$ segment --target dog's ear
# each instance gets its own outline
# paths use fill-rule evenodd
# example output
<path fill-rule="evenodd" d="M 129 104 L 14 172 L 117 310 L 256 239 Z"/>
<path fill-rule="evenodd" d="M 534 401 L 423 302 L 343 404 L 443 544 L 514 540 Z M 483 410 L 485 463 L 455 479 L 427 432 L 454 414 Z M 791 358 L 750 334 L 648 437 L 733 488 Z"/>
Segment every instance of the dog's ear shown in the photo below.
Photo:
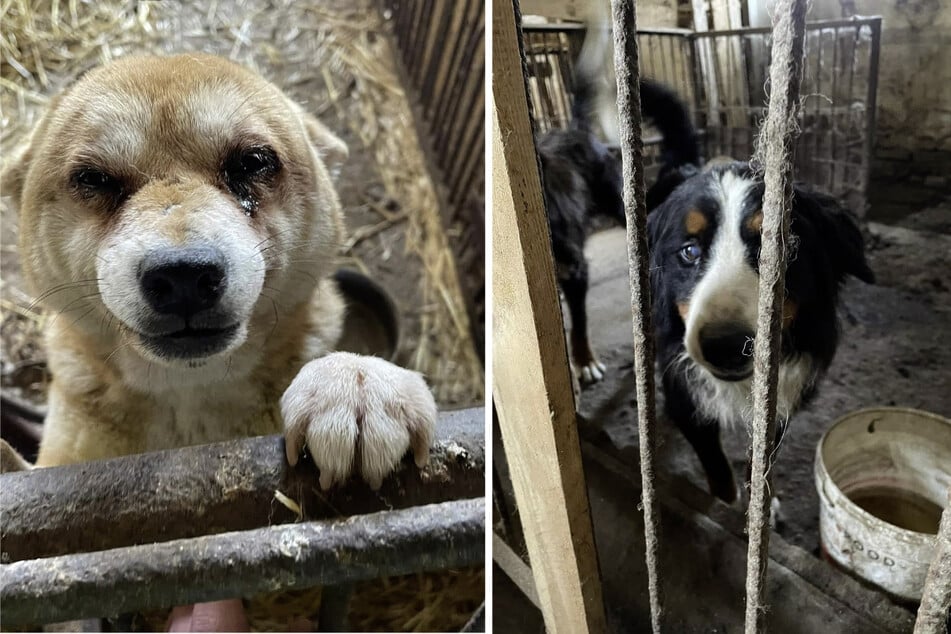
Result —
<path fill-rule="evenodd" d="M 2 170 L 0 174 L 0 195 L 12 197 L 18 208 L 29 170 L 36 152 L 36 146 L 45 136 L 51 115 L 56 109 L 66 91 L 53 97 L 47 105 L 41 117 L 23 141 L 5 158 Z"/>
<path fill-rule="evenodd" d="M 794 187 L 793 209 L 794 221 L 796 216 L 804 218 L 813 226 L 819 246 L 825 251 L 831 263 L 836 266 L 838 276 L 852 275 L 867 283 L 875 283 L 875 277 L 866 260 L 863 237 L 851 213 L 831 196 L 810 190 L 798 184 Z"/>
<path fill-rule="evenodd" d="M 18 207 L 25 183 L 27 173 L 32 159 L 33 149 L 33 136 L 12 151 L 10 156 L 6 157 L 6 163 L 0 173 L 0 195 L 12 197 Z"/>
<path fill-rule="evenodd" d="M 326 126 L 313 116 L 295 104 L 304 126 L 310 143 L 330 168 L 346 161 L 349 155 L 348 146 Z"/>

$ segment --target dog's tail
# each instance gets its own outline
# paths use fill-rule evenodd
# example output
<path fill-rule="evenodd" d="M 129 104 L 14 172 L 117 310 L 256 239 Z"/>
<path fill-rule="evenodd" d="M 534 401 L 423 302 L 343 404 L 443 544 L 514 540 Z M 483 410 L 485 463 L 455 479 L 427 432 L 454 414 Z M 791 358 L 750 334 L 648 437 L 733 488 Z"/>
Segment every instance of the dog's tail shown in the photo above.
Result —
<path fill-rule="evenodd" d="M 616 145 L 620 142 L 616 106 L 616 84 L 613 60 L 613 36 L 606 16 L 595 15 L 589 23 L 580 56 L 577 62 L 572 113 L 572 127 L 587 131 L 591 130 L 593 117 L 597 119 L 609 144 Z M 685 103 L 668 87 L 654 80 L 642 78 L 640 88 L 642 118 L 652 123 L 662 135 L 662 160 L 666 170 L 688 165 L 700 165 L 700 150 L 698 136 Z"/>
<path fill-rule="evenodd" d="M 698 136 L 690 117 L 689 112 L 685 104 L 670 88 L 650 79 L 641 79 L 640 89 L 642 117 L 651 121 L 662 135 L 662 160 L 665 168 L 674 168 L 686 165 L 700 165 L 700 152 Z"/>

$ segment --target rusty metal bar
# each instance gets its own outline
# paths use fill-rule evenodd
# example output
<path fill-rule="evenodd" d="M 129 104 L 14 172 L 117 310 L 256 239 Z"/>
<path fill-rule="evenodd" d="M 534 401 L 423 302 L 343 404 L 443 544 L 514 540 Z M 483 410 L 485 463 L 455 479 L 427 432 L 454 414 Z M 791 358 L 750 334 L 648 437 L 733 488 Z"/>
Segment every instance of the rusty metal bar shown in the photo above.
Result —
<path fill-rule="evenodd" d="M 0 529 L 0 546 L 3 563 L 255 528 L 294 521 L 298 515 L 275 497 L 276 490 L 300 505 L 304 518 L 317 519 L 366 513 L 484 495 L 484 408 L 443 412 L 437 424 L 437 436 L 427 467 L 418 469 L 409 461 L 376 492 L 357 479 L 323 494 L 319 489 L 317 471 L 312 462 L 303 459 L 294 469 L 287 465 L 282 437 L 275 436 L 245 439 L 209 445 L 123 457 L 110 460 L 0 475 L 0 505 L 4 520 Z"/>
<path fill-rule="evenodd" d="M 867 214 L 868 200 L 868 186 L 871 176 L 875 129 L 876 129 L 877 94 L 880 54 L 882 18 L 878 17 L 868 21 L 871 37 L 871 49 L 869 53 L 868 87 L 866 97 L 866 119 L 865 142 L 862 155 L 865 162 L 861 176 L 862 208 L 859 212 L 863 217 Z M 856 46 L 860 38 L 860 28 L 856 32 Z"/>
<path fill-rule="evenodd" d="M 349 632 L 349 608 L 355 585 L 349 582 L 344 584 L 330 585 L 323 587 L 321 591 L 319 611 L 317 626 L 317 632 Z"/>
<path fill-rule="evenodd" d="M 477 498 L 339 519 L 283 525 L 161 543 L 13 563 L 3 567 L 0 595 L 5 628 L 166 607 L 288 589 L 348 583 L 365 579 L 483 564 L 485 556 L 484 541 L 485 499 Z"/>
<path fill-rule="evenodd" d="M 866 25 L 871 25 L 876 22 L 880 25 L 881 21 L 881 16 L 872 16 L 860 19 L 830 20 L 823 20 L 806 23 L 805 28 L 807 32 L 819 29 L 825 29 L 837 27 L 844 27 L 853 26 L 858 27 Z M 726 30 L 714 30 L 699 32 L 692 32 L 692 37 L 699 38 L 713 38 L 725 36 L 760 34 L 772 34 L 772 27 L 742 27 L 742 28 Z"/>

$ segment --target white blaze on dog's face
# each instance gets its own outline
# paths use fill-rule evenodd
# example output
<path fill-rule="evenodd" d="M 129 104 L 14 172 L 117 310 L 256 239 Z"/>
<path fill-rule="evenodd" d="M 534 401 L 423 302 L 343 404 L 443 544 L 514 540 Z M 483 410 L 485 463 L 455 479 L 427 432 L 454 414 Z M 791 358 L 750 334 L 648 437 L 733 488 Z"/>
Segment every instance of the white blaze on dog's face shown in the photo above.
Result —
<path fill-rule="evenodd" d="M 711 180 L 709 193 L 719 210 L 715 222 L 717 226 L 707 247 L 705 271 L 681 306 L 686 329 L 684 343 L 687 353 L 717 377 L 731 380 L 748 377 L 752 370 L 753 337 L 756 329 L 759 279 L 754 263 L 758 253 L 758 240 L 754 243 L 743 236 L 743 229 L 749 225 L 745 220 L 759 213 L 752 198 L 754 181 L 725 170 L 720 178 Z M 697 234 L 708 228 L 707 216 L 698 210 L 687 215 L 686 223 L 698 225 L 687 229 Z M 702 251 L 704 246 L 699 239 L 696 246 Z"/>
<path fill-rule="evenodd" d="M 264 338 L 275 325 L 279 308 L 285 312 L 309 300 L 318 279 L 328 275 L 342 232 L 340 208 L 320 153 L 346 153 L 346 147 L 272 85 L 245 68 L 211 55 L 183 55 L 174 57 L 130 57 L 92 71 L 55 100 L 20 161 L 5 178 L 5 193 L 20 196 L 20 250 L 27 279 L 49 307 L 91 336 L 134 349 L 146 361 L 175 366 L 197 366 Z"/>

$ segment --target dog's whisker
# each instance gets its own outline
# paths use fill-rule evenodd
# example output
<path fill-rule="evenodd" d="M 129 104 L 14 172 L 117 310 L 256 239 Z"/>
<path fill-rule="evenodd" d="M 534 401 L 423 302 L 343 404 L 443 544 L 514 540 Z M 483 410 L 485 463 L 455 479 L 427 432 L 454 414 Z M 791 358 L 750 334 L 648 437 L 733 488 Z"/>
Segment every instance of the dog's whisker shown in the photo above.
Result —
<path fill-rule="evenodd" d="M 93 304 L 87 311 L 83 313 L 77 318 L 72 321 L 70 325 L 71 327 L 75 325 L 95 310 L 96 307 Z"/>
<path fill-rule="evenodd" d="M 34 299 L 28 307 L 28 310 L 33 310 L 43 301 L 55 294 L 61 292 L 68 290 L 99 283 L 102 278 L 94 278 L 90 279 L 64 283 L 50 288 Z"/>
<path fill-rule="evenodd" d="M 96 293 L 79 297 L 73 300 L 61 309 L 55 312 L 48 325 L 51 326 L 55 323 L 60 316 L 69 312 L 80 309 L 88 305 L 86 300 L 100 296 L 100 293 Z M 75 307 L 72 305 L 79 303 L 79 305 Z"/>
<path fill-rule="evenodd" d="M 119 352 L 122 348 L 131 346 L 134 342 L 130 340 L 117 346 L 109 355 L 103 359 L 103 364 L 108 363 L 113 356 Z M 167 374 L 167 368 L 166 371 Z"/>

